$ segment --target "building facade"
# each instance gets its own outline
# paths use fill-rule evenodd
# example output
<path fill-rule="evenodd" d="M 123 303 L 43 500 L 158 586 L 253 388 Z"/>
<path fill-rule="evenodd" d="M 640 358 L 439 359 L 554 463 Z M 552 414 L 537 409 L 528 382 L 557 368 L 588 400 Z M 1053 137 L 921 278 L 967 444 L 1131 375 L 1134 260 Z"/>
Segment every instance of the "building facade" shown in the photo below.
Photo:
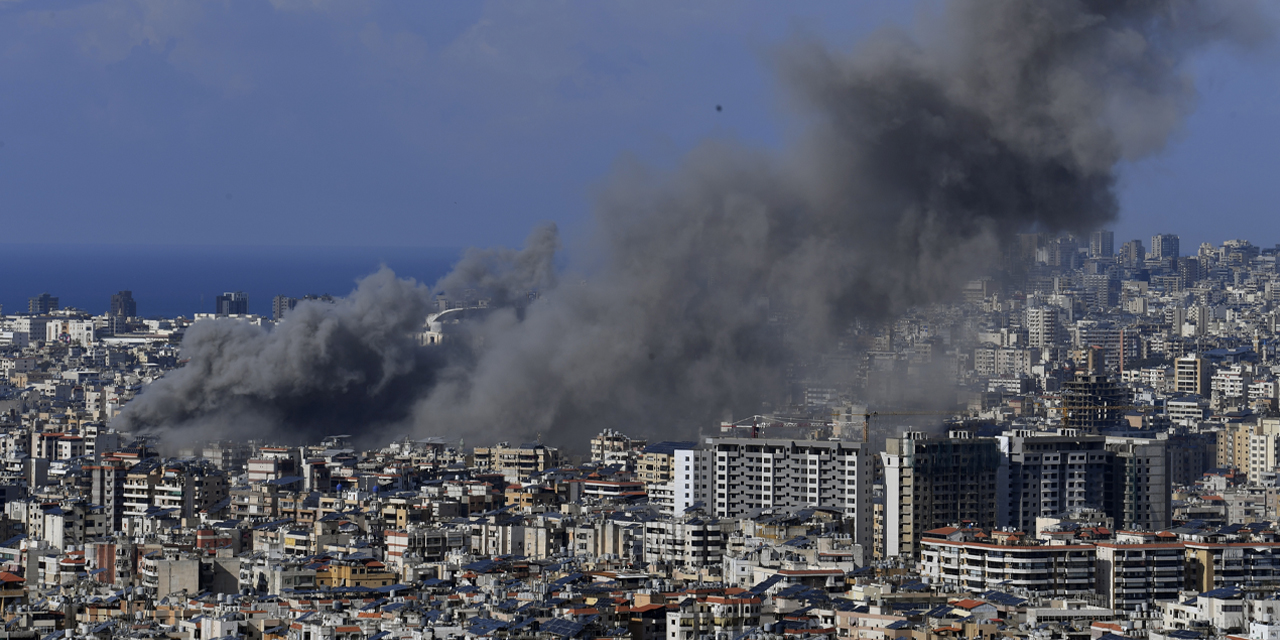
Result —
<path fill-rule="evenodd" d="M 884 544 L 886 557 L 913 557 L 918 555 L 920 538 L 924 531 L 967 522 L 978 527 L 996 527 L 1001 518 L 999 505 L 1008 498 L 1008 489 L 1002 469 L 1002 457 L 996 440 L 988 438 L 972 438 L 968 432 L 954 431 L 947 437 L 928 438 L 921 433 L 909 432 L 901 437 L 888 439 L 882 456 L 885 480 L 885 523 Z"/>

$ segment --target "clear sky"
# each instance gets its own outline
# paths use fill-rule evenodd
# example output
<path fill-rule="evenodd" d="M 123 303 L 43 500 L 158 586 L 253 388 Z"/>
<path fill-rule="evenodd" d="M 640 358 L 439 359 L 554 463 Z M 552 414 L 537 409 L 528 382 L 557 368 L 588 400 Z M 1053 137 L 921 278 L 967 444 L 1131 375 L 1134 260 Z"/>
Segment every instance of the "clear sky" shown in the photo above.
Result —
<path fill-rule="evenodd" d="M 380 2 L 372 0 L 158 1 L 0 0 L 0 243 L 258 244 L 419 246 L 516 245 L 538 221 L 557 221 L 572 234 L 588 215 L 592 190 L 618 159 L 629 155 L 664 167 L 708 137 L 734 138 L 765 147 L 781 147 L 791 126 L 770 67 L 771 51 L 791 37 L 819 38 L 840 49 L 889 24 L 907 25 L 934 3 L 880 2 Z M 1267 247 L 1280 242 L 1280 60 L 1275 43 L 1247 54 L 1214 49 L 1194 59 L 1190 68 L 1203 99 L 1165 155 L 1124 169 L 1117 243 L 1163 231 L 1181 234 L 1185 246 L 1243 236 Z"/>

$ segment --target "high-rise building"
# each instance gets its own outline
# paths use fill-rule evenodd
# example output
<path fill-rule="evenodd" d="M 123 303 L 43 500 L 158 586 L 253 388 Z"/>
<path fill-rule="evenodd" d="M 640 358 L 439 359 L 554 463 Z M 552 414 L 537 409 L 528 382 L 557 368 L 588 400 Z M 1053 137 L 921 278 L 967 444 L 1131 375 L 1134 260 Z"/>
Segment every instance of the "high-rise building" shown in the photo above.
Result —
<path fill-rule="evenodd" d="M 1114 254 L 1114 233 L 1109 230 L 1099 230 L 1093 232 L 1090 236 L 1089 254 L 1091 258 L 1111 258 Z"/>
<path fill-rule="evenodd" d="M 89 472 L 91 481 L 90 501 L 94 504 L 102 507 L 104 516 L 107 520 L 110 531 L 120 531 L 124 512 L 124 488 L 126 473 L 126 469 L 122 466 L 111 464 L 97 466 L 86 466 L 85 470 Z"/>
<path fill-rule="evenodd" d="M 298 300 L 288 296 L 278 295 L 273 298 L 272 305 L 272 315 L 273 319 L 278 321 L 283 317 L 285 313 L 296 307 Z"/>
<path fill-rule="evenodd" d="M 122 290 L 111 297 L 110 309 L 109 315 L 113 317 L 122 317 L 127 318 L 137 316 L 137 309 L 135 301 L 130 290 Z"/>
<path fill-rule="evenodd" d="M 1127 529 L 1151 531 L 1160 531 L 1171 526 L 1172 512 L 1171 480 L 1167 440 L 1108 436 L 1106 447 L 1115 454 L 1114 480 L 1112 502 L 1122 513 L 1116 519 L 1117 525 Z"/>
<path fill-rule="evenodd" d="M 1179 247 L 1180 239 L 1176 234 L 1157 234 L 1152 237 L 1150 257 L 1154 259 L 1163 260 L 1175 259 L 1180 257 Z"/>
<path fill-rule="evenodd" d="M 44 315 L 59 309 L 59 298 L 46 293 L 43 293 L 38 296 L 29 299 L 28 312 L 33 315 Z"/>
<path fill-rule="evenodd" d="M 277 296 L 271 299 L 271 319 L 278 320 L 284 317 L 285 312 L 292 311 L 294 307 L 298 306 L 298 298 L 293 298 L 286 296 Z"/>
<path fill-rule="evenodd" d="M 216 297 L 216 313 L 219 315 L 244 315 L 248 313 L 247 300 L 247 296 L 242 292 L 226 292 Z"/>
<path fill-rule="evenodd" d="M 1182 281 L 1183 289 L 1195 286 L 1198 281 L 1204 278 L 1207 274 L 1207 270 L 1203 268 L 1201 260 L 1195 257 L 1186 257 L 1177 259 L 1178 274 Z"/>
<path fill-rule="evenodd" d="M 1113 609 L 1131 611 L 1149 607 L 1156 601 L 1177 599 L 1184 586 L 1184 567 L 1186 563 L 1184 543 L 1177 541 L 1169 542 L 1159 541 L 1154 535 L 1138 536 L 1131 534 L 1116 541 L 1099 542 L 1096 546 L 1097 592 L 1103 596 L 1105 605 Z"/>
<path fill-rule="evenodd" d="M 297 307 L 300 302 L 307 301 L 317 301 L 331 303 L 335 302 L 334 297 L 329 294 L 324 294 L 318 295 L 312 294 L 308 294 L 299 299 L 282 295 L 274 296 L 272 303 L 272 311 L 273 319 L 278 321 L 283 317 L 285 313 Z"/>
<path fill-rule="evenodd" d="M 1089 305 L 1094 308 L 1104 310 L 1117 306 L 1119 302 L 1120 284 L 1119 280 L 1107 274 L 1098 274 L 1096 275 L 1083 275 L 1083 282 Z"/>
<path fill-rule="evenodd" d="M 973 438 L 968 431 L 953 431 L 948 438 L 928 438 L 923 433 L 909 432 L 900 437 L 888 439 L 882 456 L 885 492 L 885 557 L 913 557 L 918 554 L 921 534 L 935 528 L 965 523 L 987 528 L 998 526 L 1001 519 L 1000 506 L 1008 500 L 1008 487 L 1001 470 L 1002 457 L 996 440 L 991 438 Z"/>
<path fill-rule="evenodd" d="M 1193 394 L 1208 398 L 1211 392 L 1211 369 L 1208 360 L 1194 355 L 1188 355 L 1175 360 L 1175 389 L 1180 393 Z"/>
<path fill-rule="evenodd" d="M 678 492 L 683 492 L 685 484 L 706 483 L 711 485 L 709 510 L 722 519 L 743 517 L 757 509 L 779 508 L 826 507 L 840 511 L 846 521 L 852 520 L 854 543 L 862 545 L 863 561 L 869 560 L 873 548 L 872 463 L 864 442 L 819 441 L 743 438 L 717 438 L 709 441 L 707 449 L 714 454 L 711 480 L 703 480 L 698 456 L 687 457 L 687 464 L 676 464 L 674 481 Z"/>
<path fill-rule="evenodd" d="M 1073 510 L 1089 507 L 1104 511 L 1113 506 L 1111 501 L 1115 454 L 1106 448 L 1106 438 L 1102 436 L 1078 436 L 1069 431 L 1058 435 L 1040 435 L 1033 432 L 1016 432 L 1011 436 L 997 436 L 1001 448 L 1008 460 L 1008 485 L 1009 489 L 1008 512 L 1001 523 L 1028 533 L 1035 533 L 1036 518 L 1055 516 Z M 1122 514 L 1107 512 L 1108 516 L 1115 518 Z"/>
<path fill-rule="evenodd" d="M 1060 341 L 1060 326 L 1057 307 L 1049 306 L 1036 306 L 1026 308 L 1026 326 L 1028 334 L 1028 345 L 1033 348 L 1042 348 L 1054 346 Z"/>
<path fill-rule="evenodd" d="M 1068 235 L 1062 235 L 1050 242 L 1047 247 L 1046 260 L 1047 264 L 1069 271 L 1080 267 L 1079 243 L 1075 237 Z"/>
<path fill-rule="evenodd" d="M 1120 252 L 1120 261 L 1123 266 L 1131 268 L 1141 266 L 1146 257 L 1146 253 L 1143 245 L 1140 240 L 1131 240 L 1122 246 Z"/>
<path fill-rule="evenodd" d="M 1128 386 L 1112 381 L 1106 374 L 1091 368 L 1086 371 L 1078 371 L 1073 379 L 1063 383 L 1062 399 L 1063 427 L 1071 429 L 1078 429 L 1085 433 L 1096 434 L 1101 431 L 1122 427 L 1126 424 L 1125 414 L 1131 401 Z"/>

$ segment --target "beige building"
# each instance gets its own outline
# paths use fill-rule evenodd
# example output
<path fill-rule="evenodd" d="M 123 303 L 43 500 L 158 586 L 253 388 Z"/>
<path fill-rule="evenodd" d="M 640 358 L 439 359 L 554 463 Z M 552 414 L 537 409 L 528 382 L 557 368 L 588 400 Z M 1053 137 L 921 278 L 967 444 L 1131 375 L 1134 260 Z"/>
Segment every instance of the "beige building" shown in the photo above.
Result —
<path fill-rule="evenodd" d="M 1211 390 L 1211 367 L 1207 359 L 1191 355 L 1176 359 L 1175 364 L 1175 387 L 1178 392 L 1198 395 L 1206 398 L 1210 396 Z"/>
<path fill-rule="evenodd" d="M 1225 425 L 1216 435 L 1216 466 L 1223 468 L 1236 468 L 1253 480 L 1260 474 L 1274 471 L 1277 464 L 1277 439 L 1280 435 L 1280 418 L 1263 418 L 1255 423 L 1233 423 Z"/>
<path fill-rule="evenodd" d="M 534 475 L 562 465 L 562 459 L 558 450 L 541 444 L 529 444 L 513 447 L 504 442 L 492 447 L 475 447 L 473 454 L 473 466 L 502 473 L 514 481 L 527 481 Z"/>
<path fill-rule="evenodd" d="M 664 483 L 672 481 L 675 475 L 677 450 L 690 450 L 696 447 L 697 442 L 659 442 L 644 447 L 640 453 L 636 468 L 636 478 L 647 485 Z"/>

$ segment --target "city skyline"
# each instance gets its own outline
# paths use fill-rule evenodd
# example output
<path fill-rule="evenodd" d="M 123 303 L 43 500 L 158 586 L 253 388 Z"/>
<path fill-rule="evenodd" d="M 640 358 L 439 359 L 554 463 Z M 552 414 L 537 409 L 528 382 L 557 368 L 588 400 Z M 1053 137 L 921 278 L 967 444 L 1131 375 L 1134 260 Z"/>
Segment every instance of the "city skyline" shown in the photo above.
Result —
<path fill-rule="evenodd" d="M 1249 0 L 960 0 L 765 2 L 398 3 L 391 0 L 80 0 L 0 2 L 0 205 L 6 224 L 0 256 L 0 624 L 3 638 L 364 640 L 1280 640 L 1280 225 L 1275 224 L 1280 152 L 1280 5 Z"/>

